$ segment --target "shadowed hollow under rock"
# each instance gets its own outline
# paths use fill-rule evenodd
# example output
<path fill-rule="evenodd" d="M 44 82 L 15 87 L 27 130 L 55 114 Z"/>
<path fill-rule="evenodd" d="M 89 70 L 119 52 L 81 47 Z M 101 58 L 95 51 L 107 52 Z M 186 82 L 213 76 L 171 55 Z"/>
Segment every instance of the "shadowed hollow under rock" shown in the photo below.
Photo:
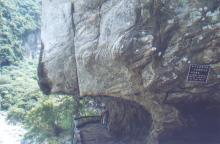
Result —
<path fill-rule="evenodd" d="M 106 102 L 106 106 L 108 109 L 110 113 L 109 123 L 109 127 L 108 129 L 101 125 L 100 120 L 98 120 L 98 122 L 96 117 L 83 117 L 77 120 L 78 122 L 76 123 L 78 123 L 77 127 L 80 131 L 82 142 L 84 144 L 104 144 L 102 143 L 109 144 L 145 144 L 146 142 L 146 136 L 148 135 L 152 121 L 150 114 L 141 106 L 136 103 L 129 101 L 116 98 L 104 97 L 100 97 L 99 100 L 102 99 L 102 101 Z"/>
<path fill-rule="evenodd" d="M 220 136 L 219 138 L 220 132 L 220 104 L 219 102 L 207 99 L 202 99 L 204 100 L 199 100 L 180 102 L 182 103 L 176 103 L 175 106 L 180 112 L 181 114 L 183 125 L 179 128 L 169 133 L 163 135 L 160 139 L 160 144 L 177 144 L 175 143 L 182 144 L 218 144 L 220 141 Z"/>

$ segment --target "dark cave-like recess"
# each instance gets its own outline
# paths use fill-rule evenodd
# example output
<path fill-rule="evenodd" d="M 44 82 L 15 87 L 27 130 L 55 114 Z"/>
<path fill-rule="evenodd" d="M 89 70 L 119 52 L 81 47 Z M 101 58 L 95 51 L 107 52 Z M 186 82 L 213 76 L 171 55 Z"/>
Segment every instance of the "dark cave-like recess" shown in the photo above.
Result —
<path fill-rule="evenodd" d="M 216 101 L 210 100 L 199 100 L 201 101 L 191 102 L 186 102 L 175 104 L 175 106 L 180 112 L 183 125 L 183 126 L 175 130 L 160 137 L 160 144 L 220 144 L 220 103 Z"/>
<path fill-rule="evenodd" d="M 137 103 L 122 99 L 116 98 L 109 98 L 106 100 L 107 107 L 110 113 L 110 116 L 109 129 L 112 135 L 116 137 L 116 138 L 125 139 L 129 138 L 133 139 L 144 140 L 147 136 L 149 133 L 152 123 L 152 119 L 150 113 L 146 110 L 141 105 L 137 104 Z"/>

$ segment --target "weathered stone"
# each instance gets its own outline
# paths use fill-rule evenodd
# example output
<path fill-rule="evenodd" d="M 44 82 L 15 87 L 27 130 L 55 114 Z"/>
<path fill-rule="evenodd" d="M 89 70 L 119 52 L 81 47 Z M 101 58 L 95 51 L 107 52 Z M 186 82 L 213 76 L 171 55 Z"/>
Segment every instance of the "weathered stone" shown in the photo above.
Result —
<path fill-rule="evenodd" d="M 23 44 L 22 44 L 25 49 L 25 57 L 33 59 L 38 58 L 40 50 L 41 45 L 40 47 L 41 42 L 40 37 L 40 30 L 36 30 L 32 32 L 30 32 L 24 36 L 23 40 Z"/>
<path fill-rule="evenodd" d="M 48 79 L 46 80 L 49 86 L 49 91 L 53 93 L 60 93 L 75 94 L 78 89 L 75 58 L 74 45 L 74 32 L 72 16 L 72 10 L 73 10 L 71 2 L 67 1 L 51 1 L 47 0 L 43 2 L 42 28 L 42 45 L 43 45 L 41 58 L 40 65 L 44 65 L 44 70 Z"/>
<path fill-rule="evenodd" d="M 182 112 L 176 105 L 183 101 L 188 103 L 203 100 L 215 100 L 219 101 L 220 83 L 220 79 L 219 75 L 220 69 L 220 17 L 219 10 L 220 0 L 215 0 L 207 2 L 194 0 L 190 1 L 176 0 L 171 1 L 157 0 L 91 0 L 77 0 L 73 1 L 67 0 L 63 1 L 59 0 L 43 0 L 42 35 L 42 42 L 44 46 L 40 60 L 39 69 L 39 82 L 43 90 L 47 93 L 64 93 L 83 96 L 104 96 L 117 97 L 134 102 L 144 107 L 151 115 L 152 121 L 151 130 L 147 140 L 149 144 L 155 144 L 159 143 L 159 136 L 185 124 L 181 121 Z M 193 83 L 186 80 L 190 64 L 206 64 L 212 66 L 207 83 Z"/>

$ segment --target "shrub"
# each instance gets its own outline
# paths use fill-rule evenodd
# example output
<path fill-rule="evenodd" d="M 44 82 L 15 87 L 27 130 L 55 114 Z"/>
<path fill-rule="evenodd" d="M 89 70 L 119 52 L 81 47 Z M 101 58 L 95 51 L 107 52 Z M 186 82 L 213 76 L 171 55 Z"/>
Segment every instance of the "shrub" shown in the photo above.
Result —
<path fill-rule="evenodd" d="M 15 123 L 19 121 L 22 121 L 25 115 L 25 110 L 23 108 L 19 108 L 15 106 L 13 108 L 12 106 L 9 110 L 8 117 L 9 120 L 10 118 L 10 122 Z"/>

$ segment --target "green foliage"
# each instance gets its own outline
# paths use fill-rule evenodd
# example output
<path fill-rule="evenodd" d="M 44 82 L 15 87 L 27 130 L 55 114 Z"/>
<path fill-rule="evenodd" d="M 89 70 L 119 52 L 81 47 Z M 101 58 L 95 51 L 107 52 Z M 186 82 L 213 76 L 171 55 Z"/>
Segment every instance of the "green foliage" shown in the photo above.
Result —
<path fill-rule="evenodd" d="M 23 53 L 24 51 L 21 45 L 22 45 L 22 38 L 26 33 L 39 29 L 40 25 L 40 4 L 35 0 L 0 0 L 0 53 L 0 66 L 3 65 L 8 65 L 15 62 L 15 61 L 23 58 Z"/>
<path fill-rule="evenodd" d="M 95 108 L 91 106 L 90 102 L 92 101 L 93 102 L 92 100 L 88 99 L 83 99 L 85 100 L 80 101 L 80 115 L 85 116 L 95 116 L 99 115 L 100 111 L 100 110 Z"/>
<path fill-rule="evenodd" d="M 71 124 L 73 120 L 72 118 L 73 112 L 74 111 L 73 106 L 74 102 L 73 102 L 71 97 L 69 96 L 64 96 L 60 97 L 56 96 L 49 96 L 51 97 L 46 97 L 40 100 L 35 107 L 34 107 L 29 111 L 28 111 L 26 119 L 26 126 L 31 129 L 30 130 L 28 134 L 26 136 L 28 139 L 31 136 L 35 135 L 35 139 L 37 138 L 39 142 L 40 141 L 46 139 L 44 138 L 59 136 L 62 132 L 71 130 Z M 36 138 L 36 133 L 38 133 L 38 134 Z"/>
<path fill-rule="evenodd" d="M 38 87 L 38 85 L 36 79 L 34 79 L 36 75 L 36 63 L 35 61 L 35 65 L 31 65 L 26 62 L 21 62 L 16 64 L 19 66 L 13 65 L 8 67 L 4 67 L 0 68 L 0 75 L 1 73 L 0 80 L 0 96 L 1 100 L 0 102 L 0 106 L 2 110 L 7 110 L 13 106 L 13 107 L 17 107 L 27 109 L 31 107 L 32 103 L 26 103 L 27 101 L 30 102 L 30 101 L 35 102 L 35 101 L 43 96 L 40 91 Z M 14 108 L 13 111 L 15 111 Z"/>
<path fill-rule="evenodd" d="M 16 64 L 0 68 L 0 106 L 1 110 L 8 110 L 8 118 L 12 123 L 21 122 L 24 124 L 28 131 L 25 138 L 32 141 L 32 143 L 43 143 L 45 140 L 49 143 L 54 144 L 55 141 L 59 143 L 57 139 L 65 133 L 65 137 L 69 134 L 72 129 L 73 116 L 77 113 L 77 104 L 74 100 L 72 96 L 62 95 L 53 95 L 47 96 L 43 95 L 39 88 L 37 81 L 37 71 L 36 73 L 37 61 L 28 60 L 30 61 L 17 62 Z M 96 111 L 88 106 L 89 104 L 89 100 L 82 100 L 80 104 L 79 111 L 81 115 L 96 115 Z"/>
<path fill-rule="evenodd" d="M 25 125 L 30 129 L 29 133 L 26 134 L 26 138 L 29 139 L 34 139 L 39 142 L 43 142 L 46 138 L 48 143 L 55 144 L 54 139 L 57 143 L 57 137 L 61 137 L 62 133 L 67 132 L 70 134 L 73 127 L 72 123 L 73 121 L 74 116 L 77 112 L 77 104 L 72 97 L 73 96 L 55 95 L 50 95 L 52 96 L 45 97 L 40 100 L 35 107 L 34 107 L 29 111 L 27 112 Z M 93 109 L 88 109 L 87 106 L 89 102 L 88 100 L 82 100 L 79 108 L 80 112 L 80 114 L 84 116 L 87 115 L 87 116 L 92 115 L 97 115 L 97 112 Z"/>
<path fill-rule="evenodd" d="M 177 0 L 179 1 L 179 5 L 182 6 L 186 5 L 188 1 L 189 0 Z"/>

